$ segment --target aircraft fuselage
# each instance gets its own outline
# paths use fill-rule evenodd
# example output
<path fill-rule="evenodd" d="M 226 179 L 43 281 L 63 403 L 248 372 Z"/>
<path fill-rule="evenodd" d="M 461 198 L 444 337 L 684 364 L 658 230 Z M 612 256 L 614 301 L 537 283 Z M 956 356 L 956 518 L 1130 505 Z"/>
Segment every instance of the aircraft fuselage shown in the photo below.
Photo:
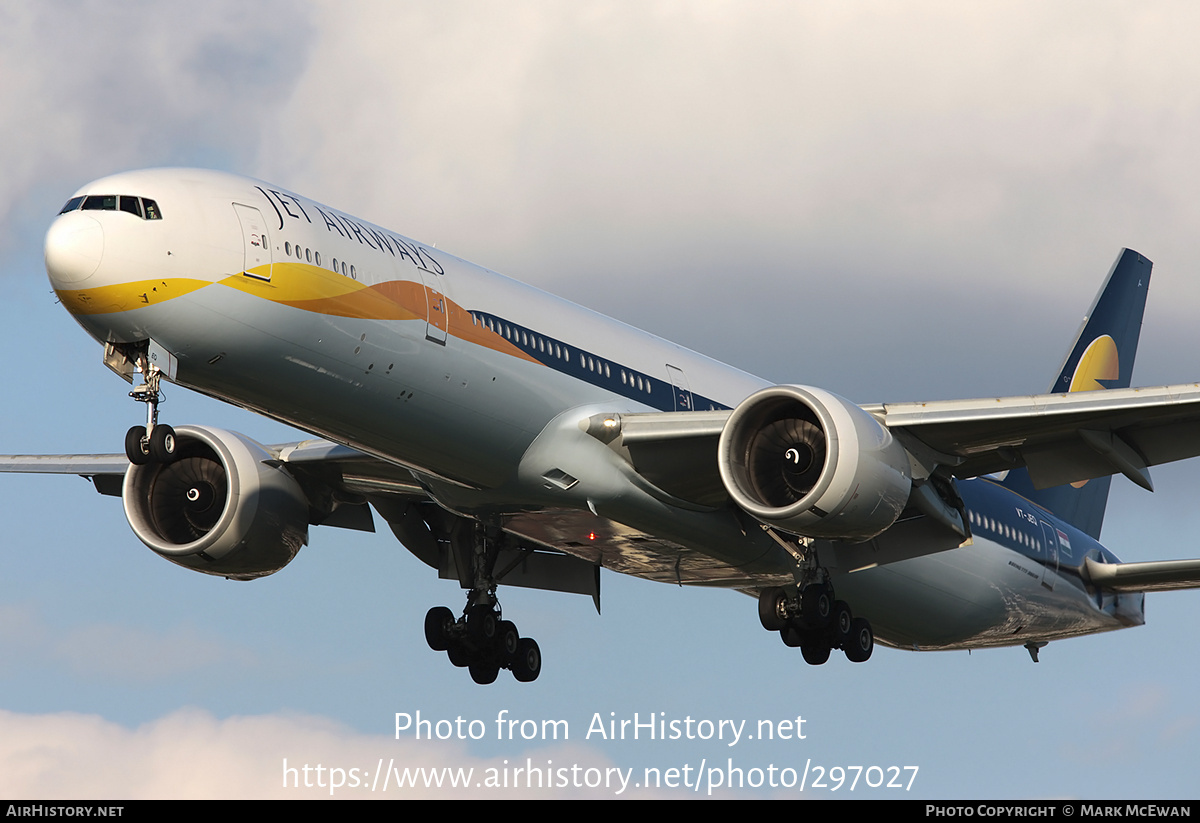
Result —
<path fill-rule="evenodd" d="M 795 561 L 733 505 L 683 506 L 646 485 L 626 463 L 585 431 L 594 415 L 730 409 L 768 382 L 445 253 L 267 184 L 231 175 L 195 170 L 148 170 L 111 176 L 83 187 L 77 197 L 114 196 L 113 205 L 84 200 L 57 218 L 46 239 L 49 277 L 66 309 L 100 343 L 128 344 L 149 340 L 170 356 L 171 381 L 412 470 L 419 483 L 446 507 L 472 516 L 507 519 L 518 528 L 522 512 L 563 511 L 562 526 L 601 533 L 595 542 L 558 539 L 564 550 L 619 571 L 658 580 L 750 590 L 792 582 Z M 1107 596 L 1088 586 L 1079 571 L 1085 557 L 1116 561 L 1099 543 L 1001 486 L 985 479 L 959 482 L 974 538 L 959 548 L 835 576 L 837 591 L 874 625 L 876 637 L 892 646 L 927 649 L 1021 644 L 1141 624 L 1143 595 Z M 646 553 L 628 550 L 634 538 L 650 541 Z"/>

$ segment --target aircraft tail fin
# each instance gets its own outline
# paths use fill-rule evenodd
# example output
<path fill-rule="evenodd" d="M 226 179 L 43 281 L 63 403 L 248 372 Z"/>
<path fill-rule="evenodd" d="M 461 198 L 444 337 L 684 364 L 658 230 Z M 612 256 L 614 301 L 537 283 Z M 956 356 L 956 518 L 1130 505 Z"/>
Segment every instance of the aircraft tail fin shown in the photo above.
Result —
<path fill-rule="evenodd" d="M 1130 387 L 1152 266 L 1151 262 L 1136 251 L 1123 248 L 1083 322 L 1058 375 L 1050 386 L 1049 393 L 1060 393 Z M 1022 468 L 1008 473 L 1003 482 L 1005 486 L 1038 504 L 1095 538 L 1099 538 L 1112 477 L 1097 478 L 1079 483 L 1038 490 L 1034 488 L 1026 470 Z"/>

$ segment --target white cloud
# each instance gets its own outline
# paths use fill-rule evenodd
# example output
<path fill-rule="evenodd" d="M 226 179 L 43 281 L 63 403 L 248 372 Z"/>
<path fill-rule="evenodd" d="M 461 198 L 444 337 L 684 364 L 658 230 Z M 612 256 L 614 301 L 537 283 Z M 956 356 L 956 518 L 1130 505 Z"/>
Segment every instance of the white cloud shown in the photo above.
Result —
<path fill-rule="evenodd" d="M 1198 13 L 1176 5 L 1167 17 L 1156 7 L 1020 4 L 989 8 L 925 5 L 600 3 L 568 5 L 530 2 L 506 4 L 320 6 L 320 36 L 285 112 L 264 130 L 264 170 L 339 205 L 455 249 L 540 249 L 542 257 L 583 238 L 635 255 L 700 243 L 770 243 L 784 252 L 854 248 L 886 274 L 889 260 L 933 246 L 965 263 L 1009 253 L 1012 279 L 1035 285 L 1058 263 L 1064 222 L 1090 236 L 1124 226 L 1130 244 L 1191 203 L 1181 197 L 1179 178 L 1195 176 L 1187 137 L 1200 125 L 1196 85 L 1200 64 L 1178 16 Z M 1027 248 L 1012 249 L 1013 234 L 1026 236 Z M 957 266 L 925 274 L 954 277 Z"/>
<path fill-rule="evenodd" d="M 118 4 L 63 1 L 33 4 L 8 3 L 0 11 L 0 107 L 7 113 L 0 127 L 0 187 L 7 195 L 0 203 L 0 222 L 9 232 L 32 203 L 61 205 L 77 185 L 114 171 L 208 156 L 211 162 L 245 162 L 257 149 L 257 127 L 289 94 L 293 65 L 300 62 L 311 38 L 304 17 L 286 3 L 246 4 L 223 2 L 202 4 L 138 2 Z M 63 187 L 55 193 L 44 191 L 53 182 Z"/>
<path fill-rule="evenodd" d="M 11 797 L 114 799 L 347 798 L 357 799 L 483 797 L 614 796 L 620 783 L 613 775 L 611 788 L 602 785 L 613 765 L 607 759 L 579 746 L 568 745 L 488 759 L 470 755 L 462 744 L 358 733 L 324 718 L 284 714 L 218 719 L 197 709 L 183 709 L 132 730 L 94 715 L 68 713 L 29 715 L 0 711 L 0 795 Z M 554 787 L 532 788 L 513 769 L 530 764 L 536 768 L 553 768 Z M 471 777 L 466 787 L 425 787 L 423 775 L 448 774 L 448 770 Z M 396 788 L 396 774 L 423 768 L 416 787 Z M 501 788 L 486 788 L 490 776 Z M 390 775 L 386 789 L 381 769 Z M 588 780 L 601 784 L 587 789 Z"/>

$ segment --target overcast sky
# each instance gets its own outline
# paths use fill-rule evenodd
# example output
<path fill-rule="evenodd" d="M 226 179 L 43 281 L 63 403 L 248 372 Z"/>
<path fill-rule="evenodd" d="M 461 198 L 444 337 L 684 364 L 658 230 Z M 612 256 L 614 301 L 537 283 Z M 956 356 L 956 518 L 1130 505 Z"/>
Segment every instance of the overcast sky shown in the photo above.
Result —
<path fill-rule="evenodd" d="M 1135 384 L 1198 380 L 1200 227 L 1200 10 L 1187 3 L 324 3 L 0 2 L 0 282 L 5 310 L 6 453 L 114 452 L 143 412 L 101 363 L 101 351 L 56 303 L 41 266 L 41 238 L 59 206 L 85 182 L 126 168 L 194 164 L 259 177 L 653 331 L 771 380 L 819 385 L 861 402 L 1043 391 L 1118 249 L 1131 246 L 1156 262 Z M 759 627 L 753 600 L 729 592 L 684 590 L 604 574 L 604 616 L 585 597 L 521 591 L 503 594 L 506 611 L 542 645 L 546 668 L 537 683 L 480 687 L 423 644 L 420 620 L 431 605 L 461 606 L 461 595 L 383 534 L 314 529 L 309 547 L 280 575 L 245 585 L 189 573 L 156 557 L 132 536 L 118 503 L 73 477 L 0 477 L 5 538 L 0 576 L 0 795 L 50 797 L 297 797 L 282 787 L 283 762 L 365 770 L 380 762 L 483 769 L 526 762 L 620 769 L 726 763 L 741 767 L 919 766 L 912 792 L 856 789 L 849 797 L 1194 797 L 1200 593 L 1151 595 L 1147 627 L 1049 645 L 1034 666 L 1023 649 L 920 654 L 880 648 L 865 666 L 835 658 L 815 669 Z M 1156 468 L 1154 496 L 1116 479 L 1103 540 L 1126 560 L 1195 556 L 1197 466 Z M 593 715 L 740 720 L 806 718 L 804 741 L 615 742 L 584 738 Z M 298 437 L 280 425 L 170 389 L 164 419 L 232 428 L 268 443 Z M 487 721 L 487 740 L 395 741 L 396 712 Z M 570 741 L 495 741 L 496 714 L 569 721 Z M 766 787 L 738 795 L 824 796 Z M 396 797 L 347 787 L 338 797 Z"/>

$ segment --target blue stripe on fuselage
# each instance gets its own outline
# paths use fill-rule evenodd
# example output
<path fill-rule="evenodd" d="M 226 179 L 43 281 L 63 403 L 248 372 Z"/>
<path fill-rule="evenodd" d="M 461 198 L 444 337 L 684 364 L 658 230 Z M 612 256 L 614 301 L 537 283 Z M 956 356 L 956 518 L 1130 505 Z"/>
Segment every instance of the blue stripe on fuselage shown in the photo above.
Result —
<path fill-rule="evenodd" d="M 1080 572 L 1086 556 L 1102 562 L 1119 562 L 1116 556 L 1087 534 L 1058 518 L 1040 506 L 1013 492 L 988 477 L 958 482 L 958 489 L 966 507 L 973 535 L 990 541 L 1025 557 L 1042 567 L 1056 567 L 1060 576 L 1069 579 L 1081 588 L 1086 588 Z M 1057 563 L 1045 544 L 1050 538 L 1056 542 Z"/>
<path fill-rule="evenodd" d="M 490 313 L 477 310 L 468 310 L 474 320 L 487 326 L 523 352 L 543 365 L 567 375 L 662 411 L 723 410 L 731 407 L 691 391 L 686 387 L 677 387 L 662 379 L 631 368 L 609 358 L 587 351 L 558 339 Z"/>

